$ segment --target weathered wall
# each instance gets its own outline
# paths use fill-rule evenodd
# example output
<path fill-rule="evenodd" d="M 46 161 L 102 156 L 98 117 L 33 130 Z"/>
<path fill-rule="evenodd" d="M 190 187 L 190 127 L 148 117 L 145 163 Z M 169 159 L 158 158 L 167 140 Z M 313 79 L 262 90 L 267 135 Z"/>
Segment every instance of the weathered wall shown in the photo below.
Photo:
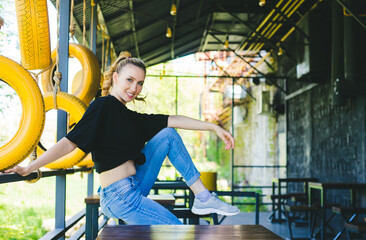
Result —
<path fill-rule="evenodd" d="M 340 106 L 332 106 L 332 99 L 333 91 L 331 83 L 319 85 L 310 90 L 299 95 L 287 101 L 287 141 L 288 177 L 317 177 L 321 180 L 326 181 L 356 181 L 360 182 L 365 181 L 366 176 L 364 147 L 365 145 L 365 109 L 366 107 L 364 98 L 348 99 L 344 105 Z"/>
<path fill-rule="evenodd" d="M 274 86 L 269 87 L 262 83 L 261 85 L 252 87 L 251 91 L 257 101 L 251 99 L 243 105 L 235 106 L 234 109 L 234 120 L 236 144 L 234 154 L 234 165 L 259 166 L 272 166 L 285 165 L 285 162 L 280 163 L 279 154 L 277 150 L 279 149 L 278 136 L 278 123 L 274 114 L 258 114 L 258 103 L 261 90 L 265 89 L 274 92 Z M 285 177 L 285 168 L 280 169 L 273 167 L 249 167 L 245 168 L 235 168 L 235 182 L 240 185 L 247 186 L 271 186 L 271 179 L 274 177 Z M 272 189 L 268 188 L 262 189 L 262 193 L 270 195 Z"/>
<path fill-rule="evenodd" d="M 336 99 L 334 95 L 334 79 L 329 76 L 319 81 L 319 78 L 307 79 L 305 83 L 298 80 L 296 72 L 296 64 L 285 56 L 280 56 L 279 61 L 279 75 L 288 75 L 287 87 L 289 91 L 286 103 L 287 133 L 287 145 L 288 177 L 318 177 L 321 181 L 334 182 L 366 182 L 366 159 L 365 155 L 366 137 L 365 131 L 366 127 L 366 92 L 362 96 L 343 97 L 341 103 L 336 104 Z M 357 75 L 358 81 L 366 82 L 365 73 L 366 66 L 365 62 L 366 56 L 362 43 L 359 50 L 363 54 L 359 62 L 361 74 Z M 288 50 L 296 59 L 297 49 L 295 35 L 285 44 Z M 366 30 L 360 27 L 361 36 L 364 40 Z M 307 90 L 304 89 L 314 82 L 319 84 Z M 323 61 L 332 61 L 332 55 L 324 58 Z M 331 47 L 334 37 L 326 44 Z"/>

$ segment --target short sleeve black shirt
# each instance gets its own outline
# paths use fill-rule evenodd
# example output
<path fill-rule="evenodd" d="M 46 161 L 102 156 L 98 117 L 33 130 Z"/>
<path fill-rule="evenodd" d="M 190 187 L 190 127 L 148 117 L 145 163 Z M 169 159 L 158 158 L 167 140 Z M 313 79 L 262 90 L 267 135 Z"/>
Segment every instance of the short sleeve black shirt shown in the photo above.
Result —
<path fill-rule="evenodd" d="M 66 136 L 67 139 L 76 144 L 79 148 L 85 152 L 91 152 L 95 167 L 98 173 L 112 169 L 120 165 L 129 160 L 133 160 L 137 164 L 143 164 L 146 160 L 145 156 L 141 151 L 146 143 L 163 128 L 167 127 L 168 115 L 154 114 L 143 114 L 130 110 L 117 99 L 113 96 L 109 96 L 98 98 L 92 102 L 84 114 L 82 118 Z"/>

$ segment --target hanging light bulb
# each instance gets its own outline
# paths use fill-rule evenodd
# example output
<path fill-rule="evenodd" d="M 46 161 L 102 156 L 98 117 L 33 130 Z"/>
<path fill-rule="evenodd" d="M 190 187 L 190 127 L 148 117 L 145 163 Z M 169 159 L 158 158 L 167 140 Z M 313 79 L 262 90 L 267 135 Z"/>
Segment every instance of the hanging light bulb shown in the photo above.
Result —
<path fill-rule="evenodd" d="M 167 27 L 166 36 L 167 38 L 171 38 L 172 36 L 172 32 L 170 27 L 169 26 Z"/>
<path fill-rule="evenodd" d="M 228 49 L 229 45 L 229 43 L 228 38 L 227 38 L 224 43 L 224 44 L 223 48 L 226 49 Z"/>
<path fill-rule="evenodd" d="M 170 13 L 173 17 L 174 16 L 177 14 L 176 5 L 173 3 L 171 7 Z"/>
<path fill-rule="evenodd" d="M 283 51 L 281 47 L 279 47 L 278 52 L 278 54 L 277 52 L 278 56 L 281 56 L 283 53 Z"/>
<path fill-rule="evenodd" d="M 261 7 L 265 5 L 266 3 L 266 1 L 264 0 L 259 0 L 259 6 L 261 6 Z"/>

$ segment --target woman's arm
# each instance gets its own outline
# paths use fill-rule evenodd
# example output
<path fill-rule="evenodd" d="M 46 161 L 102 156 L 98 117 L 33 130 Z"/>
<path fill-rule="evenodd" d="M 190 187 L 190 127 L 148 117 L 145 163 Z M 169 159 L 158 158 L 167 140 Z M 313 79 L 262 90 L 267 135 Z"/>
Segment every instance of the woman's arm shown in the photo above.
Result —
<path fill-rule="evenodd" d="M 35 170 L 48 164 L 60 158 L 74 150 L 77 146 L 72 142 L 66 138 L 64 137 L 58 142 L 44 153 L 44 154 L 34 161 L 30 163 L 27 167 L 16 166 L 13 168 L 6 170 L 5 173 L 15 172 L 16 173 L 23 176 L 29 175 L 31 173 Z"/>
<path fill-rule="evenodd" d="M 184 129 L 193 130 L 211 131 L 215 131 L 218 136 L 224 141 L 226 145 L 225 149 L 228 150 L 235 147 L 235 142 L 231 134 L 219 126 L 215 124 L 198 120 L 189 117 L 178 115 L 171 115 L 168 119 L 168 127 Z"/>

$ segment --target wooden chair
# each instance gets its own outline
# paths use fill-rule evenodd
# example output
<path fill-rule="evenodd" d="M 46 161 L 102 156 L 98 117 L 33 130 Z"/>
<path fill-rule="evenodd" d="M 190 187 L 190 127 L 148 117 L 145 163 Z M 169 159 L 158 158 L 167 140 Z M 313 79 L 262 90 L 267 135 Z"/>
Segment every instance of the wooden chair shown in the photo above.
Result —
<path fill-rule="evenodd" d="M 288 222 L 288 227 L 290 238 L 291 240 L 298 239 L 310 239 L 312 238 L 314 234 L 315 224 L 318 213 L 320 209 L 320 207 L 315 205 L 314 206 L 306 205 L 285 205 L 285 214 L 287 218 Z M 309 226 L 309 237 L 307 238 L 294 238 L 293 235 L 292 229 L 292 225 L 295 221 L 298 216 L 296 215 L 299 213 L 304 213 L 308 215 L 310 215 L 307 222 L 308 222 Z"/>
<path fill-rule="evenodd" d="M 273 222 L 277 221 L 278 220 L 274 217 L 276 213 L 281 214 L 283 213 L 285 215 L 285 219 L 284 220 L 287 218 L 285 212 L 285 205 L 291 200 L 297 203 L 302 199 L 306 198 L 306 194 L 304 193 L 286 193 L 288 194 L 274 195 L 273 194 L 269 197 L 271 197 L 272 205 L 272 212 L 269 218 Z M 282 219 L 282 215 L 280 218 L 280 215 L 278 219 Z M 279 207 L 283 209 L 280 209 L 276 206 L 281 206 Z M 280 204 L 277 203 L 279 202 Z"/>
<path fill-rule="evenodd" d="M 345 226 L 348 239 L 350 240 L 352 239 L 351 236 L 352 235 L 351 232 L 355 233 L 358 236 L 356 237 L 361 237 L 358 239 L 366 239 L 361 235 L 366 233 L 366 222 L 362 222 L 360 223 L 345 223 Z"/>

